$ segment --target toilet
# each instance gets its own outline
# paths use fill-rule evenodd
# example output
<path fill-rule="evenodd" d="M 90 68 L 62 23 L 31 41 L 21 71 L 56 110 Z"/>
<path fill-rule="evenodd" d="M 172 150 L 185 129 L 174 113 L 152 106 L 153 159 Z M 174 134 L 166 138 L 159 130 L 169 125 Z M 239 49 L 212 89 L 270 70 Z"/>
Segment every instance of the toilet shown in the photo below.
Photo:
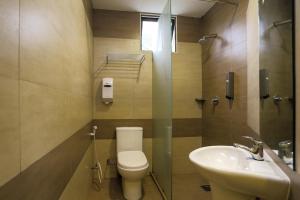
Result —
<path fill-rule="evenodd" d="M 146 175 L 149 165 L 149 164 L 145 155 L 143 152 L 143 128 L 139 127 L 116 127 L 117 147 L 117 165 L 118 171 L 122 177 L 122 182 L 123 194 L 126 199 L 131 200 L 139 200 L 142 196 L 142 178 Z"/>

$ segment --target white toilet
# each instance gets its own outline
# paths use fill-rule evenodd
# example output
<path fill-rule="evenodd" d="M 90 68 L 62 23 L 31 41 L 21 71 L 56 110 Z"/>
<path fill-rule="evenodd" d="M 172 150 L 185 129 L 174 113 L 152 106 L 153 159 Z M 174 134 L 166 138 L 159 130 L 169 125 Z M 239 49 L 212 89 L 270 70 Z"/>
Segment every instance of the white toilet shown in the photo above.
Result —
<path fill-rule="evenodd" d="M 139 200 L 142 196 L 142 178 L 146 175 L 149 165 L 146 157 L 143 151 L 143 128 L 139 127 L 116 127 L 117 145 L 117 163 L 118 170 L 122 177 L 122 182 L 123 194 L 126 199 L 131 200 Z"/>

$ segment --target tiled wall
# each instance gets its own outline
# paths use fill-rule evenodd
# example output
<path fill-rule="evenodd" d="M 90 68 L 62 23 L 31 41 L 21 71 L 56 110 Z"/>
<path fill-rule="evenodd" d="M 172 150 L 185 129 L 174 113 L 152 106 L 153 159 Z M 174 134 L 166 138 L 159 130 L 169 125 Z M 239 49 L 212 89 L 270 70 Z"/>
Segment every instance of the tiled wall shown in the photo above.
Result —
<path fill-rule="evenodd" d="M 24 169 L 48 152 L 71 135 L 80 128 L 91 120 L 91 87 L 90 56 L 91 50 L 90 41 L 91 35 L 88 31 L 88 26 L 82 1 L 79 0 L 75 1 L 66 0 L 59 3 L 49 1 L 37 2 L 26 0 L 21 1 L 20 26 L 20 90 L 21 138 L 22 148 L 21 169 Z M 41 26 L 36 28 L 37 20 Z"/>
<path fill-rule="evenodd" d="M 217 4 L 202 18 L 201 27 L 202 34 L 218 34 L 218 38 L 210 40 L 202 44 L 203 60 L 203 95 L 206 100 L 203 113 L 203 141 L 204 145 L 210 145 L 225 144 L 232 145 L 233 142 L 238 142 L 241 136 L 249 134 L 250 131 L 247 125 L 247 83 L 246 28 L 246 13 L 248 5 L 248 0 L 240 0 L 238 6 L 223 4 Z M 235 85 L 234 90 L 235 93 L 234 100 L 231 102 L 225 98 L 225 83 L 226 73 L 231 72 L 235 72 Z M 211 100 L 215 96 L 219 96 L 220 100 L 219 104 L 215 106 L 212 105 Z"/>
<path fill-rule="evenodd" d="M 92 171 L 90 170 L 91 162 L 93 159 L 92 155 L 94 155 L 93 149 L 93 145 L 90 145 L 84 156 L 78 166 L 75 172 L 59 199 L 62 200 L 76 200 L 74 199 L 83 200 L 88 199 L 89 192 L 92 188 Z"/>
<path fill-rule="evenodd" d="M 177 40 L 178 42 L 182 42 L 197 43 L 200 38 L 201 34 L 201 20 L 198 18 L 187 17 L 181 16 L 177 16 Z"/>
<path fill-rule="evenodd" d="M 140 72 L 136 71 L 123 70 L 124 66 L 118 67 L 117 70 L 104 70 L 97 74 L 94 83 L 94 119 L 152 119 L 152 52 L 143 52 L 145 55 L 145 60 L 140 68 Z M 105 62 L 107 53 L 140 53 L 140 40 L 133 39 L 113 38 L 94 37 L 94 69 L 102 67 Z M 101 86 L 103 77 L 110 77 L 114 78 L 114 96 L 113 103 L 109 105 L 103 104 L 101 94 L 102 91 Z"/>
<path fill-rule="evenodd" d="M 115 11 L 109 10 L 94 9 L 93 14 L 93 28 L 94 36 L 97 37 L 112 38 L 135 39 L 140 39 L 140 13 L 136 12 Z"/>
<path fill-rule="evenodd" d="M 195 98 L 199 98 L 202 97 L 202 52 L 201 45 L 199 45 L 198 41 L 200 38 L 200 19 L 196 18 L 177 16 L 177 35 L 176 52 L 173 53 L 172 56 L 173 96 L 173 119 L 182 119 L 199 118 L 199 122 L 202 117 L 202 107 L 199 103 L 195 102 Z"/>
<path fill-rule="evenodd" d="M 2 0 L 0 8 L 0 23 L 1 27 L 0 34 L 0 111 L 0 164 L 0 186 L 2 185 L 20 172 L 20 161 L 21 157 L 20 148 L 20 127 L 19 118 L 20 114 L 19 111 L 20 107 L 19 102 L 19 64 L 18 60 L 19 54 L 19 0 Z"/>
<path fill-rule="evenodd" d="M 173 91 L 173 119 L 188 118 L 199 118 L 199 122 L 202 117 L 202 105 L 196 102 L 194 98 L 198 98 L 202 97 L 202 57 L 201 46 L 196 42 L 177 42 L 177 51 L 172 55 Z"/>
<path fill-rule="evenodd" d="M 2 28 L 0 32 L 0 73 L 1 89 L 0 105 L 1 109 L 0 126 L 0 186 L 30 167 L 71 136 L 77 131 L 90 122 L 92 118 L 91 59 L 92 53 L 92 33 L 85 7 L 86 3 L 79 0 L 65 0 L 57 2 L 52 1 L 12 0 L 3 0 L 0 7 L 0 23 Z"/>
<path fill-rule="evenodd" d="M 202 146 L 202 105 L 196 102 L 194 98 L 202 98 L 202 50 L 201 45 L 197 42 L 200 38 L 200 19 L 187 17 L 177 16 L 177 42 L 176 51 L 172 56 L 173 96 L 173 103 L 172 140 L 172 174 L 185 174 L 196 173 L 195 169 L 192 165 L 188 158 L 189 152 Z"/>
<path fill-rule="evenodd" d="M 91 124 L 89 123 L 79 130 L 36 162 L 35 162 L 7 183 L 0 187 L 0 199 L 13 200 L 17 199 L 28 200 L 49 200 L 58 199 L 71 178 L 72 177 L 90 144 L 90 138 L 86 135 L 91 129 Z M 91 180 L 85 182 L 81 182 L 82 187 L 89 185 Z M 88 174 L 82 174 L 80 175 L 88 177 Z M 88 179 L 76 179 L 84 181 Z M 79 194 L 82 191 L 78 191 Z"/>

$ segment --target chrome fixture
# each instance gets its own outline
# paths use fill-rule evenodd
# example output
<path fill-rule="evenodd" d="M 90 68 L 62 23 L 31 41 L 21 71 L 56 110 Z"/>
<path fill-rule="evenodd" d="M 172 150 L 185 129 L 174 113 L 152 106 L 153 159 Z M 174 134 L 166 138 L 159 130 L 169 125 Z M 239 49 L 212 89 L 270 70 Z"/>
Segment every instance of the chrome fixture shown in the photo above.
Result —
<path fill-rule="evenodd" d="M 220 98 L 218 96 L 214 96 L 211 101 L 214 106 L 219 104 L 219 102 Z"/>
<path fill-rule="evenodd" d="M 239 4 L 231 1 L 225 0 L 201 0 L 199 1 L 203 1 L 211 3 L 215 3 L 228 4 L 236 6 Z"/>
<path fill-rule="evenodd" d="M 279 142 L 278 146 L 279 144 L 279 148 L 278 155 L 282 160 L 284 157 L 288 158 L 292 158 L 292 141 L 290 140 L 284 140 L 286 141 Z"/>
<path fill-rule="evenodd" d="M 286 19 L 288 20 L 277 21 L 273 22 L 272 26 L 273 25 L 275 27 L 276 27 L 287 24 L 291 24 L 292 22 L 292 20 L 290 19 Z"/>
<path fill-rule="evenodd" d="M 272 29 L 285 25 L 294 23 L 293 22 L 293 20 L 291 19 L 286 19 L 288 20 L 275 21 L 272 23 L 268 25 L 268 27 L 264 30 L 263 35 L 265 37 L 269 37 L 269 31 L 273 30 Z"/>
<path fill-rule="evenodd" d="M 204 35 L 201 39 L 200 38 L 198 42 L 201 43 L 202 43 L 208 40 L 209 39 L 213 39 L 218 37 L 218 35 L 216 34 L 207 34 L 209 35 Z"/>
<path fill-rule="evenodd" d="M 253 137 L 247 136 L 242 136 L 242 137 L 251 141 L 255 144 L 250 148 L 246 146 L 236 143 L 233 144 L 234 147 L 243 149 L 249 152 L 252 156 L 254 160 L 262 161 L 264 160 L 263 153 L 263 142 L 255 139 Z"/>
<path fill-rule="evenodd" d="M 277 95 L 274 95 L 273 98 L 273 100 L 275 104 L 279 104 L 279 101 L 280 103 L 283 99 L 283 98 Z"/>

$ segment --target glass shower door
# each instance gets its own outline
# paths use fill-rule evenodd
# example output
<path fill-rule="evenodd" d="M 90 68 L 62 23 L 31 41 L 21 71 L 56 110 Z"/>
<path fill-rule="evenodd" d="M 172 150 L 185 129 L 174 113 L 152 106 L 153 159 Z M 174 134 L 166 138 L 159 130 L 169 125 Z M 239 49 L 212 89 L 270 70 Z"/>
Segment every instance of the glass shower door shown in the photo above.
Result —
<path fill-rule="evenodd" d="M 159 26 L 158 31 L 156 48 L 153 53 L 153 84 L 153 98 L 152 96 L 153 104 L 153 169 L 153 174 L 164 193 L 166 198 L 170 200 L 172 195 L 172 175 L 171 171 L 172 167 L 171 153 L 172 131 L 172 69 L 171 56 L 172 52 L 171 33 L 171 15 L 170 0 L 168 0 L 166 5 L 158 21 Z"/>

